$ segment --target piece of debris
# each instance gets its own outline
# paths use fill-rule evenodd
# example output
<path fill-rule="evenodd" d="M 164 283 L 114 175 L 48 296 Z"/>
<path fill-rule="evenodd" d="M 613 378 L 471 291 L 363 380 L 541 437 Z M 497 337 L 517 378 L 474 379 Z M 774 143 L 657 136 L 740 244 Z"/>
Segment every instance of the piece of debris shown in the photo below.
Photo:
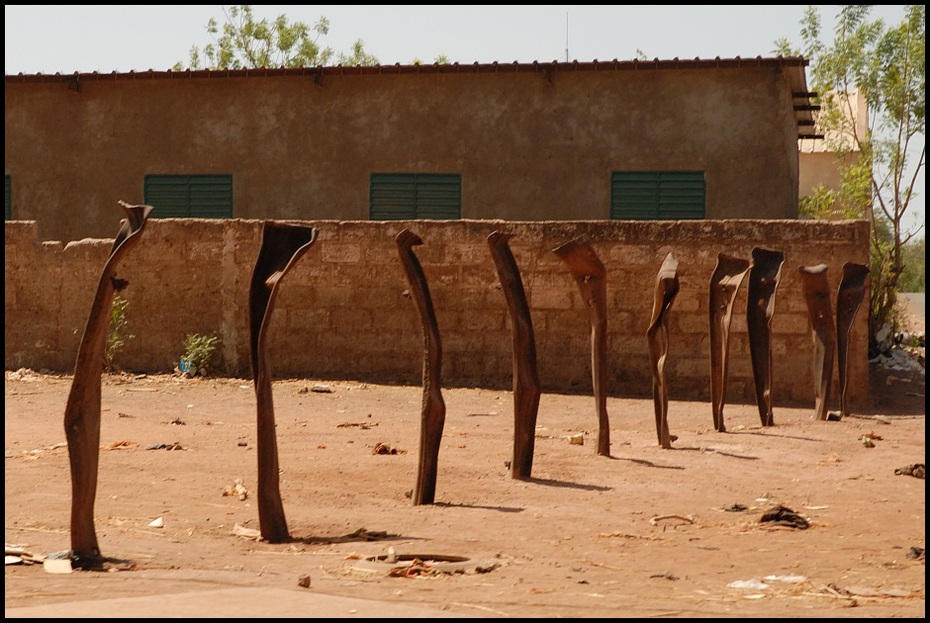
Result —
<path fill-rule="evenodd" d="M 896 475 L 909 475 L 921 479 L 925 479 L 925 464 L 920 463 L 912 464 L 894 470 Z"/>
<path fill-rule="evenodd" d="M 878 435 L 873 432 L 870 432 L 866 434 L 862 437 L 866 437 L 872 440 L 883 440 L 883 438 L 879 435 Z"/>
<path fill-rule="evenodd" d="M 406 453 L 406 450 L 400 450 L 382 442 L 378 442 L 372 450 L 372 454 L 384 454 L 393 455 Z"/>
<path fill-rule="evenodd" d="M 740 512 L 748 510 L 748 507 L 739 503 L 735 503 L 731 505 L 723 508 L 724 511 L 729 512 Z"/>
<path fill-rule="evenodd" d="M 261 532 L 258 530 L 244 527 L 237 523 L 235 523 L 232 534 L 245 538 L 256 539 L 261 539 Z"/>
<path fill-rule="evenodd" d="M 779 505 L 763 514 L 759 522 L 770 522 L 776 525 L 784 526 L 799 529 L 806 529 L 810 527 L 809 521 L 789 508 Z"/>
<path fill-rule="evenodd" d="M 148 525 L 148 527 L 161 528 L 165 527 L 165 523 L 163 517 L 159 517 L 151 521 Z"/>
<path fill-rule="evenodd" d="M 58 574 L 69 574 L 73 572 L 72 559 L 72 551 L 64 551 L 50 554 L 46 556 L 43 562 L 43 568 L 47 573 Z"/>
<path fill-rule="evenodd" d="M 574 445 L 584 445 L 584 433 L 579 433 L 577 434 L 568 436 L 568 440 L 569 444 Z"/>
<path fill-rule="evenodd" d="M 363 430 L 368 430 L 375 426 L 378 426 L 378 422 L 345 422 L 336 426 L 339 427 L 357 427 Z"/>
<path fill-rule="evenodd" d="M 179 442 L 175 442 L 171 444 L 158 444 L 151 446 L 147 447 L 146 450 L 159 450 L 163 449 L 171 451 L 176 450 L 187 450 L 181 446 Z"/>
<path fill-rule="evenodd" d="M 248 446 L 248 442 L 243 440 L 237 442 L 237 446 L 240 447 L 246 447 Z"/>
<path fill-rule="evenodd" d="M 118 440 L 105 445 L 103 448 L 105 450 L 113 450 L 125 448 L 129 448 L 138 445 L 137 442 L 129 440 Z"/>
<path fill-rule="evenodd" d="M 672 521 L 680 522 L 671 525 L 681 525 L 692 524 L 696 521 L 693 516 L 689 515 L 668 514 L 666 515 L 653 516 L 649 521 L 654 527 L 661 523 L 659 522 Z"/>
<path fill-rule="evenodd" d="M 842 413 L 838 412 L 830 411 L 827 415 L 827 421 L 841 421 L 842 419 Z"/>
<path fill-rule="evenodd" d="M 747 580 L 736 580 L 726 585 L 729 588 L 745 589 L 760 590 L 768 588 L 768 585 L 754 578 Z"/>
<path fill-rule="evenodd" d="M 860 440 L 864 447 L 869 448 L 873 448 L 875 445 L 873 441 L 867 436 L 861 436 Z"/>
<path fill-rule="evenodd" d="M 227 485 L 223 491 L 223 496 L 232 496 L 237 497 L 241 501 L 248 499 L 248 491 L 245 487 L 241 478 L 237 478 L 232 485 Z"/>
<path fill-rule="evenodd" d="M 331 386 L 322 384 L 316 384 L 311 387 L 309 391 L 316 393 L 333 393 L 333 390 Z"/>
<path fill-rule="evenodd" d="M 175 419 L 167 423 L 170 425 L 186 425 L 186 421 L 185 423 L 180 417 L 176 417 Z"/>
<path fill-rule="evenodd" d="M 917 560 L 925 560 L 925 549 L 920 547 L 916 547 L 912 546 L 906 555 L 907 558 Z"/>
<path fill-rule="evenodd" d="M 807 580 L 807 576 L 795 575 L 783 575 L 779 576 L 773 575 L 768 575 L 763 578 L 764 580 L 769 581 L 778 581 L 788 583 L 801 583 Z"/>
<path fill-rule="evenodd" d="M 665 571 L 663 572 L 655 572 L 650 574 L 649 578 L 663 578 L 674 581 L 680 579 L 669 571 Z"/>
<path fill-rule="evenodd" d="M 309 575 L 301 575 L 298 579 L 298 586 L 305 588 L 309 588 L 311 584 L 311 579 Z"/>
<path fill-rule="evenodd" d="M 117 417 L 120 418 L 136 418 L 134 417 L 136 416 L 121 412 L 119 412 Z"/>

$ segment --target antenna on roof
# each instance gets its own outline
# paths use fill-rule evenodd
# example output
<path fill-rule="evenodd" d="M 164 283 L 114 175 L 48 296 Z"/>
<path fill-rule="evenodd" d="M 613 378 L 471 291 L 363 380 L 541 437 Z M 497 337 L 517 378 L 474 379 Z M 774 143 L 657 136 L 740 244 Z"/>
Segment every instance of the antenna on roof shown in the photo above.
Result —
<path fill-rule="evenodd" d="M 570 62 L 569 54 L 568 41 L 569 36 L 568 19 L 568 12 L 566 12 L 566 38 L 565 61 Z"/>

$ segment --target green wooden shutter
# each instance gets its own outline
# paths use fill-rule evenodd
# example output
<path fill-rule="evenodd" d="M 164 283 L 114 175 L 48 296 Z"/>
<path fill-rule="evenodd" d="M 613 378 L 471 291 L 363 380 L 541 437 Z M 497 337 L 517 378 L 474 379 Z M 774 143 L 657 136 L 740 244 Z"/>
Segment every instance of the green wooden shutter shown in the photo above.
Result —
<path fill-rule="evenodd" d="M 7 174 L 5 176 L 5 220 L 12 220 L 12 206 L 11 183 L 11 175 Z"/>
<path fill-rule="evenodd" d="M 370 220 L 439 219 L 461 219 L 461 176 L 457 174 L 393 174 L 373 173 L 370 177 Z"/>
<path fill-rule="evenodd" d="M 144 185 L 144 202 L 154 207 L 152 218 L 233 218 L 232 175 L 146 175 Z"/>
<path fill-rule="evenodd" d="M 659 220 L 700 219 L 705 217 L 706 187 L 703 171 L 634 171 L 630 172 L 613 172 L 611 179 L 611 204 L 610 215 L 611 219 L 645 220 Z"/>

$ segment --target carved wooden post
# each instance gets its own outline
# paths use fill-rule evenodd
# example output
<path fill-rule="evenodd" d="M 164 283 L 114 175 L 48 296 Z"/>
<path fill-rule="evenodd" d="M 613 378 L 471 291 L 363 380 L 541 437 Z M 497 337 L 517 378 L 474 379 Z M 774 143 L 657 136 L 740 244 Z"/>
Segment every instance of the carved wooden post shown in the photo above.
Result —
<path fill-rule="evenodd" d="M 272 543 L 286 542 L 290 538 L 282 502 L 279 483 L 279 468 L 272 389 L 272 374 L 267 355 L 267 338 L 276 294 L 281 280 L 317 238 L 318 230 L 312 227 L 265 221 L 262 227 L 261 245 L 251 279 L 249 295 L 250 361 L 257 404 L 258 509 L 261 537 Z"/>
<path fill-rule="evenodd" d="M 711 372 L 711 395 L 714 427 L 717 432 L 726 432 L 723 414 L 723 408 L 725 403 L 729 352 L 729 336 L 734 302 L 741 283 L 750 266 L 750 261 L 718 252 L 717 264 L 710 280 L 710 350 Z"/>
<path fill-rule="evenodd" d="M 653 394 L 658 442 L 662 448 L 671 449 L 671 437 L 667 421 L 668 401 L 668 392 L 665 373 L 665 364 L 668 352 L 668 344 L 667 315 L 680 289 L 680 285 L 677 271 L 678 261 L 670 251 L 666 257 L 657 275 L 651 321 L 646 333 L 651 358 L 653 381 Z"/>
<path fill-rule="evenodd" d="M 149 215 L 153 208 L 146 205 L 130 205 L 120 200 L 119 204 L 126 214 L 102 272 L 78 350 L 73 380 L 64 415 L 64 425 L 68 447 L 72 489 L 71 522 L 71 548 L 72 564 L 81 567 L 95 566 L 103 562 L 94 528 L 94 508 L 98 477 L 101 416 L 101 380 L 107 333 L 114 294 L 127 286 L 129 282 L 116 278 L 116 269 L 119 263 L 140 240 Z"/>
<path fill-rule="evenodd" d="M 814 266 L 800 266 L 799 271 L 802 278 L 803 290 L 808 312 L 815 349 L 813 364 L 813 372 L 815 384 L 815 414 L 818 420 L 827 420 L 827 408 L 832 381 L 836 335 L 828 275 L 828 267 L 825 263 Z"/>
<path fill-rule="evenodd" d="M 413 250 L 413 246 L 424 244 L 418 235 L 405 228 L 396 237 L 399 254 L 420 315 L 424 341 L 423 380 L 423 398 L 422 405 L 418 471 L 415 489 L 412 498 L 414 506 L 434 503 L 438 466 L 438 457 L 445 418 L 445 406 L 441 391 L 441 343 L 438 325 L 427 282 L 421 266 Z"/>
<path fill-rule="evenodd" d="M 567 265 L 580 290 L 582 298 L 588 310 L 591 327 L 591 346 L 593 389 L 599 424 L 597 450 L 597 455 L 610 456 L 609 421 L 606 405 L 606 388 L 604 382 L 607 364 L 607 349 L 606 336 L 607 326 L 606 303 L 606 270 L 590 244 L 587 236 L 583 235 L 575 239 L 565 243 L 553 250 Z"/>
<path fill-rule="evenodd" d="M 847 400 L 848 370 L 848 341 L 854 321 L 864 297 L 866 290 L 866 280 L 869 274 L 869 269 L 866 265 L 846 262 L 843 267 L 843 276 L 837 294 L 837 339 L 841 413 L 842 418 L 849 415 Z"/>
<path fill-rule="evenodd" d="M 529 479 L 531 475 L 535 441 L 535 430 L 541 391 L 537 369 L 537 359 L 533 326 L 519 270 L 508 243 L 513 234 L 494 230 L 487 239 L 510 314 L 512 329 L 513 389 L 514 399 L 514 443 L 511 469 L 512 479 Z"/>
<path fill-rule="evenodd" d="M 775 306 L 775 295 L 780 278 L 781 268 L 785 258 L 783 252 L 755 247 L 752 251 L 753 265 L 749 273 L 749 286 L 747 310 L 747 320 L 750 350 L 757 400 L 762 426 L 774 426 L 771 396 L 772 380 L 771 322 Z"/>

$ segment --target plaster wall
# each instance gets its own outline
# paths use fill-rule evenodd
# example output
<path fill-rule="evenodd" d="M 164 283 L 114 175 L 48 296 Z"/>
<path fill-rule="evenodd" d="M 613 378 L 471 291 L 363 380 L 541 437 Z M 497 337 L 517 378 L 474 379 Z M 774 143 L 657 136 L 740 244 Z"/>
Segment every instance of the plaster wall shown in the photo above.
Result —
<path fill-rule="evenodd" d="M 622 170 L 699 170 L 705 172 L 707 218 L 796 218 L 798 194 L 797 131 L 785 72 L 766 67 L 536 72 L 503 69 L 498 72 L 415 74 L 327 74 L 320 76 L 232 77 L 111 78 L 83 79 L 70 90 L 67 82 L 7 82 L 5 92 L 5 167 L 12 180 L 13 219 L 37 221 L 41 239 L 66 241 L 111 236 L 112 204 L 118 198 L 144 204 L 143 183 L 146 174 L 232 174 L 235 218 L 367 220 L 369 205 L 369 176 L 374 172 L 459 173 L 462 177 L 462 218 L 529 221 L 609 219 L 610 172 Z"/>

